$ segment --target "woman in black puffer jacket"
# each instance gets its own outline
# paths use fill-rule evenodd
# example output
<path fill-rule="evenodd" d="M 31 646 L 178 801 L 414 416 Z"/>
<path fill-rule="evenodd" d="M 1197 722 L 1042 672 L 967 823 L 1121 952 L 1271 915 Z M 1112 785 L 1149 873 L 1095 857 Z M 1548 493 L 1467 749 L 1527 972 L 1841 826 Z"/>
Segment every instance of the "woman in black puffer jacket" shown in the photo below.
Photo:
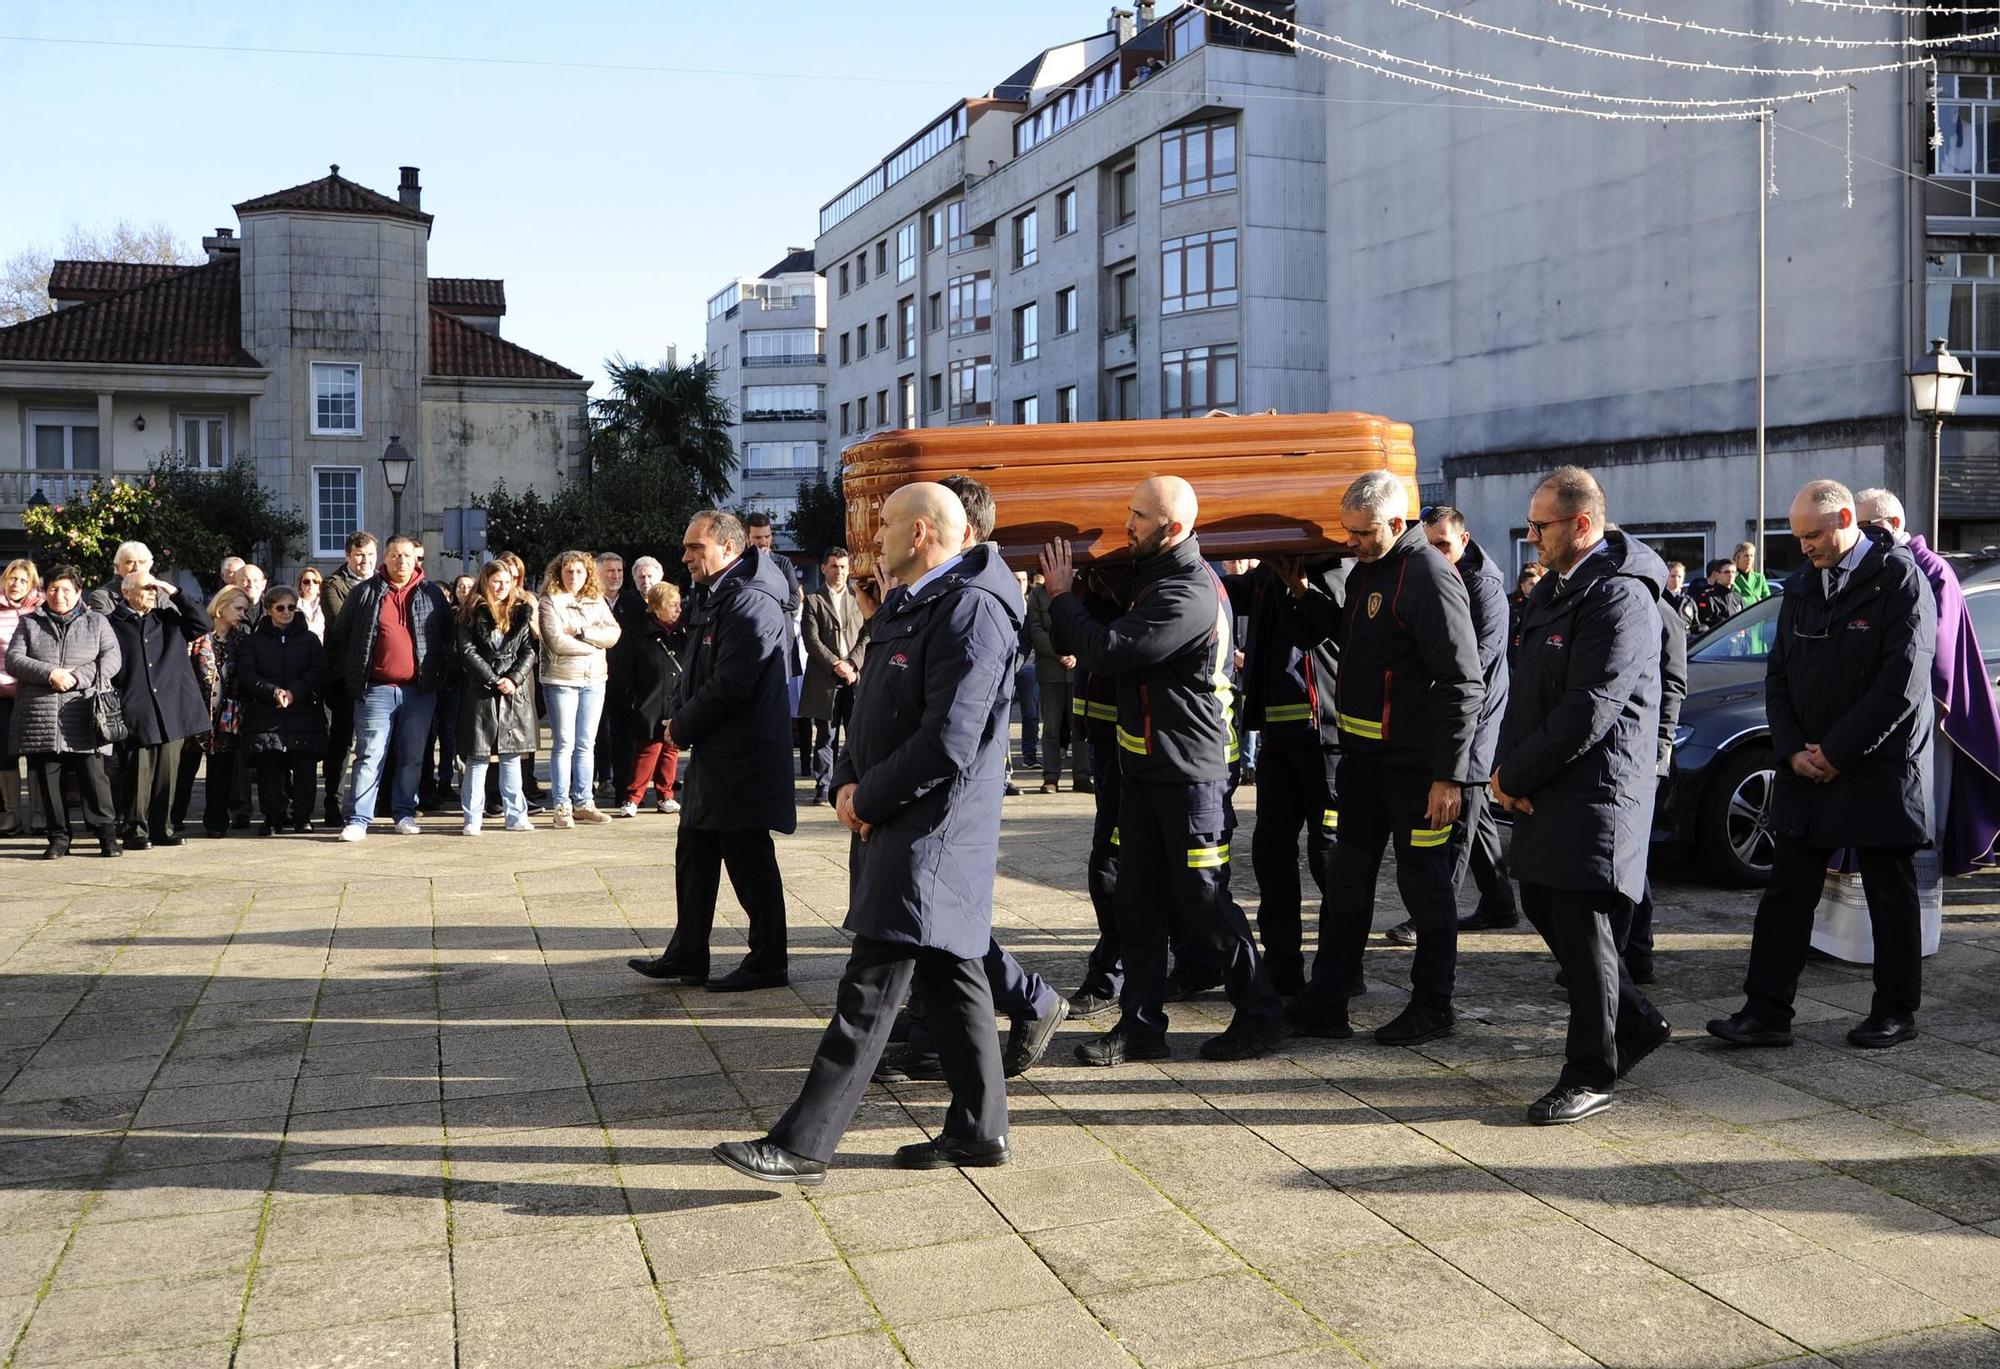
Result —
<path fill-rule="evenodd" d="M 522 787 L 522 757 L 533 752 L 539 729 L 533 681 L 538 654 L 535 598 L 518 594 L 513 569 L 497 559 L 483 566 L 476 590 L 458 610 L 458 651 L 461 671 L 458 740 L 463 769 L 460 792 L 464 835 L 479 835 L 484 806 L 486 773 L 493 757 L 499 757 L 499 787 L 508 831 L 532 831 Z"/>
<path fill-rule="evenodd" d="M 315 774 L 327 744 L 327 725 L 323 702 L 328 667 L 324 648 L 298 611 L 297 591 L 280 585 L 267 591 L 262 599 L 263 617 L 236 652 L 237 689 L 245 705 L 240 742 L 256 768 L 263 820 L 258 833 L 266 837 L 282 826 L 299 833 L 309 832 L 316 793 Z"/>

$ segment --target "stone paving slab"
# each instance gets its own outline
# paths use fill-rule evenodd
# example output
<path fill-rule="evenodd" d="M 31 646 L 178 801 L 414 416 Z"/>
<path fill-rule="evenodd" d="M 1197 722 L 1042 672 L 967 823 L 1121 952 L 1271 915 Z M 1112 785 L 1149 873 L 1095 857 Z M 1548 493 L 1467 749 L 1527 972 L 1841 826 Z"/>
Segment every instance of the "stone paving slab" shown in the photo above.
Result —
<path fill-rule="evenodd" d="M 766 1128 L 797 1090 L 843 965 L 846 837 L 825 808 L 807 808 L 781 850 L 793 923 L 793 987 L 732 997 L 636 980 L 624 958 L 660 947 L 671 924 L 673 818 L 466 840 L 441 816 L 417 838 L 274 838 L 45 864 L 21 841 L 0 846 L 0 1365 L 684 1365 L 843 1369 L 893 1365 L 1836 1365 L 1854 1369 L 2000 1364 L 2000 877 L 1954 882 L 1917 1043 L 1873 1057 L 1841 1040 L 1869 992 L 1865 968 L 1817 961 L 1807 970 L 1793 1050 L 1735 1054 L 1700 1034 L 1702 1020 L 1737 1005 L 1753 895 L 1661 879 L 1657 1000 L 1678 1028 L 1599 1119 L 1554 1132 L 1526 1126 L 1521 1111 L 1558 1071 L 1565 1009 L 1539 941 L 1519 931 L 1464 938 L 1457 1034 L 1415 1050 L 1297 1039 L 1266 1060 L 1213 1065 L 1195 1051 L 1229 1016 L 1219 995 L 1172 1006 L 1174 1059 L 1105 1072 L 1075 1065 L 1068 1049 L 1101 1024 L 1070 1024 L 1045 1063 L 1009 1087 L 1016 1163 L 998 1171 L 908 1173 L 888 1165 L 894 1147 L 936 1133 L 945 1107 L 938 1085 L 872 1089 L 823 1188 L 769 1188 L 712 1164 L 707 1147 Z M 1095 931 L 1083 880 L 1089 800 L 1068 794 L 1010 800 L 995 900 L 1000 934 L 1030 968 L 1071 989 Z M 1375 938 L 1355 1019 L 1365 1030 L 1401 1008 L 1409 953 Z M 724 889 L 715 960 L 725 969 L 743 949 L 744 920 Z M 1377 927 L 1402 917 L 1386 871 Z"/>

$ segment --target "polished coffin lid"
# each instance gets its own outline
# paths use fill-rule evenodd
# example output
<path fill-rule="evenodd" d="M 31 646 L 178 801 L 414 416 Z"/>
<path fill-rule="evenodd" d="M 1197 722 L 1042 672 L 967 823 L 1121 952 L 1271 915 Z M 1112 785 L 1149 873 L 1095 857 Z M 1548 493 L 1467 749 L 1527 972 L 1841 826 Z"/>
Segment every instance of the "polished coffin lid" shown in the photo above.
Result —
<path fill-rule="evenodd" d="M 994 538 L 1012 567 L 1027 569 L 1050 538 L 1068 538 L 1079 561 L 1123 555 L 1127 550 L 1124 526 L 1131 491 L 1151 475 L 1180 475 L 1191 483 L 1201 504 L 1197 527 L 1206 556 L 1226 558 L 1328 550 L 1342 543 L 1339 503 L 1352 479 L 1369 470 L 1387 469 L 1403 479 L 1417 508 L 1415 453 L 1410 425 L 1363 413 L 1227 415 L 1182 419 L 893 430 L 850 445 L 842 454 L 848 542 L 856 575 L 871 576 L 882 501 L 904 484 L 962 472 L 990 486 L 998 506 Z"/>

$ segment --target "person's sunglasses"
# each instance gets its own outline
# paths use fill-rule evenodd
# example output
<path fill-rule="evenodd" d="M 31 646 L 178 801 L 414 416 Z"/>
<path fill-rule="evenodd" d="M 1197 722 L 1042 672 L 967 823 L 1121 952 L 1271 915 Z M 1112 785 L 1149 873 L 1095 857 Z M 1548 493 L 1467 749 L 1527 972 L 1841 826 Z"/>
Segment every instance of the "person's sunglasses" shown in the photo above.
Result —
<path fill-rule="evenodd" d="M 269 611 L 275 613 L 290 613 L 296 610 L 296 604 L 292 602 L 282 602 L 271 605 Z"/>

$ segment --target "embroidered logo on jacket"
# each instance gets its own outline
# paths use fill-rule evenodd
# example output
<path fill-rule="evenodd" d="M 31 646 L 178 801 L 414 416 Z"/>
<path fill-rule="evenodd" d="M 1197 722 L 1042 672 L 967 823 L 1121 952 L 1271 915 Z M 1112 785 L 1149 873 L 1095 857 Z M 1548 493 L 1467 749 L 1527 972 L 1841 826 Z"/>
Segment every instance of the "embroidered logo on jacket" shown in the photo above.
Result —
<path fill-rule="evenodd" d="M 1870 630 L 1871 624 L 1864 618 L 1855 618 L 1848 623 L 1847 630 L 1852 631 L 1865 631 Z"/>
<path fill-rule="evenodd" d="M 1565 646 L 1565 637 L 1559 633 L 1551 633 L 1545 640 L 1545 645 L 1551 648 L 1560 649 Z"/>
<path fill-rule="evenodd" d="M 889 658 L 889 664 L 893 667 L 905 670 L 908 666 L 908 659 L 905 653 L 900 652 L 896 652 Z"/>
<path fill-rule="evenodd" d="M 1375 618 L 1382 606 L 1383 598 L 1381 592 L 1374 592 L 1369 595 L 1366 606 L 1367 616 L 1371 619 Z"/>

